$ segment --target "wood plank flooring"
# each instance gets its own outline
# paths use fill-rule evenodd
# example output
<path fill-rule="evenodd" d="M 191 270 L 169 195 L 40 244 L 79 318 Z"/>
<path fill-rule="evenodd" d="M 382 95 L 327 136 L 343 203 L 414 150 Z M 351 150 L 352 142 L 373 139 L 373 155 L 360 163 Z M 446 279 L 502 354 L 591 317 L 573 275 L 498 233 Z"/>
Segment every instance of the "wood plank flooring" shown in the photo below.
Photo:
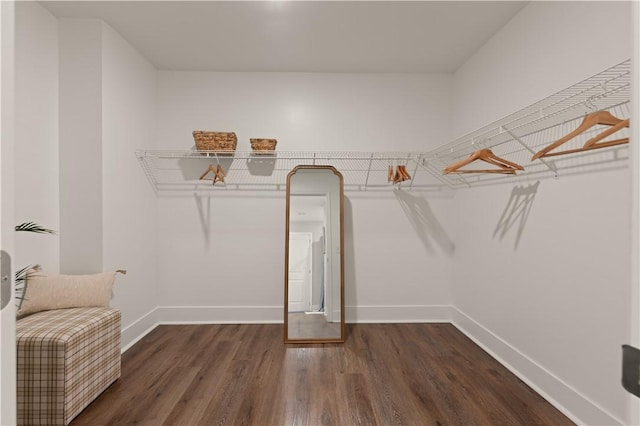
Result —
<path fill-rule="evenodd" d="M 262 425 L 569 425 L 573 423 L 450 324 L 351 324 L 347 326 L 347 341 L 343 344 L 309 345 L 283 345 L 282 325 L 181 325 L 159 326 L 125 353 L 122 360 L 122 377 L 77 417 L 70 425 Z"/>

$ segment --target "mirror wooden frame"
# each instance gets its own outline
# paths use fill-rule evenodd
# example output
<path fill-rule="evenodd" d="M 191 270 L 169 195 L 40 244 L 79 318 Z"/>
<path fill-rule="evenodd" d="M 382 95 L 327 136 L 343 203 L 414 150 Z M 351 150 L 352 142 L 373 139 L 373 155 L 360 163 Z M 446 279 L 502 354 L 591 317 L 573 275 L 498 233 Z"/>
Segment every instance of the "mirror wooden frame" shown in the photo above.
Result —
<path fill-rule="evenodd" d="M 284 343 L 343 343 L 345 340 L 345 320 L 344 297 L 344 188 L 344 183 L 343 176 L 335 167 L 326 165 L 298 165 L 287 175 L 286 192 L 286 209 L 285 252 L 284 285 Z M 340 338 L 296 338 L 292 339 L 288 337 L 289 297 L 289 245 L 290 223 L 291 193 L 291 179 L 298 171 L 307 169 L 322 170 L 330 171 L 338 177 L 339 181 L 339 192 L 340 204 L 339 208 L 340 226 L 340 330 Z"/>

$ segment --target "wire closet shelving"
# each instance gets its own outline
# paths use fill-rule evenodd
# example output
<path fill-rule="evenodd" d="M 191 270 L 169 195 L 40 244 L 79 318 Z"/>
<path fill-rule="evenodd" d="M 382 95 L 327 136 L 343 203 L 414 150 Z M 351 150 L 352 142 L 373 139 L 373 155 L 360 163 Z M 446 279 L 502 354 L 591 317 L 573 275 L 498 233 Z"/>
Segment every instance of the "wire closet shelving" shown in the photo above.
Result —
<path fill-rule="evenodd" d="M 610 111 L 615 117 L 630 118 L 631 64 L 628 60 L 621 63 L 475 131 L 421 155 L 427 167 L 434 173 L 440 173 L 444 182 L 453 188 L 512 181 L 518 177 L 530 179 L 546 176 L 554 176 L 622 166 L 628 158 L 628 145 L 606 148 L 532 160 L 534 154 L 578 127 L 586 114 L 602 110 Z M 523 166 L 525 170 L 514 175 L 478 174 L 452 174 L 442 175 L 444 169 L 449 165 L 468 157 L 476 151 L 485 148 L 490 149 L 498 156 Z M 588 140 L 603 130 L 601 126 L 596 126 L 563 145 L 562 150 L 578 149 Z M 629 129 L 623 129 L 603 141 L 629 136 Z"/>
<path fill-rule="evenodd" d="M 190 150 L 137 150 L 136 155 L 152 186 L 157 192 L 186 189 L 211 190 L 215 191 L 230 190 L 285 190 L 287 174 L 297 165 L 330 165 L 340 171 L 344 178 L 345 191 L 384 190 L 393 187 L 406 189 L 437 190 L 443 185 L 421 161 L 421 154 L 408 152 L 331 152 L 279 151 L 258 154 L 252 151 L 217 152 Z M 404 165 L 413 178 L 409 180 L 395 185 L 388 182 L 388 168 Z M 213 184 L 211 180 L 199 180 L 210 165 L 221 165 L 226 174 L 224 181 Z"/>
<path fill-rule="evenodd" d="M 586 114 L 597 111 L 608 111 L 616 117 L 630 118 L 631 62 L 627 60 L 544 99 L 464 136 L 426 152 L 337 152 L 279 151 L 259 154 L 252 151 L 223 152 L 188 150 L 137 150 L 136 155 L 149 181 L 156 192 L 190 189 L 219 191 L 230 190 L 285 190 L 287 173 L 298 165 L 332 165 L 343 174 L 345 190 L 367 191 L 397 188 L 412 190 L 436 191 L 531 179 L 622 167 L 628 164 L 628 145 L 623 145 L 532 160 L 533 154 L 577 128 Z M 523 166 L 524 170 L 512 175 L 490 173 L 444 174 L 444 169 L 451 164 L 467 158 L 476 151 L 487 148 L 500 157 Z M 602 130 L 602 126 L 595 126 L 563 145 L 563 150 L 577 149 Z M 403 164 L 411 175 L 410 180 L 395 185 L 388 182 L 388 169 Z M 199 179 L 210 165 L 221 165 L 227 174 L 221 183 Z M 629 136 L 629 129 L 625 128 L 605 140 Z"/>

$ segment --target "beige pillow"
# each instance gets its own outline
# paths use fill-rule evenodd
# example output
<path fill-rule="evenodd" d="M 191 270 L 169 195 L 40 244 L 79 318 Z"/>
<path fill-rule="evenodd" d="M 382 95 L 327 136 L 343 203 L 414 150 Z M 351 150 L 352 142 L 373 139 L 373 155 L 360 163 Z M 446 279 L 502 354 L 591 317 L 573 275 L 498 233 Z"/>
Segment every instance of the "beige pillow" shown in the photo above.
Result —
<path fill-rule="evenodd" d="M 77 307 L 109 306 L 116 272 L 109 272 L 87 275 L 45 275 L 40 272 L 28 277 L 25 286 L 22 303 L 17 313 L 19 317 L 41 311 Z"/>

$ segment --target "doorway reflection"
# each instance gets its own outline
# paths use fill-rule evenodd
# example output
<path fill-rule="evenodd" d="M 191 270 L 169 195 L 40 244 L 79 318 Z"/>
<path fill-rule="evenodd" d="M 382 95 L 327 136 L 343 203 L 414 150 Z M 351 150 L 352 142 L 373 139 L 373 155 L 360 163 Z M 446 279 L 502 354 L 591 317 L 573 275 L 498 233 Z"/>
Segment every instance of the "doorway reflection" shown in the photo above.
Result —
<path fill-rule="evenodd" d="M 342 265 L 342 177 L 331 167 L 314 167 L 300 166 L 291 173 L 288 180 L 287 195 L 287 224 L 285 302 L 285 341 L 343 341 Z"/>

